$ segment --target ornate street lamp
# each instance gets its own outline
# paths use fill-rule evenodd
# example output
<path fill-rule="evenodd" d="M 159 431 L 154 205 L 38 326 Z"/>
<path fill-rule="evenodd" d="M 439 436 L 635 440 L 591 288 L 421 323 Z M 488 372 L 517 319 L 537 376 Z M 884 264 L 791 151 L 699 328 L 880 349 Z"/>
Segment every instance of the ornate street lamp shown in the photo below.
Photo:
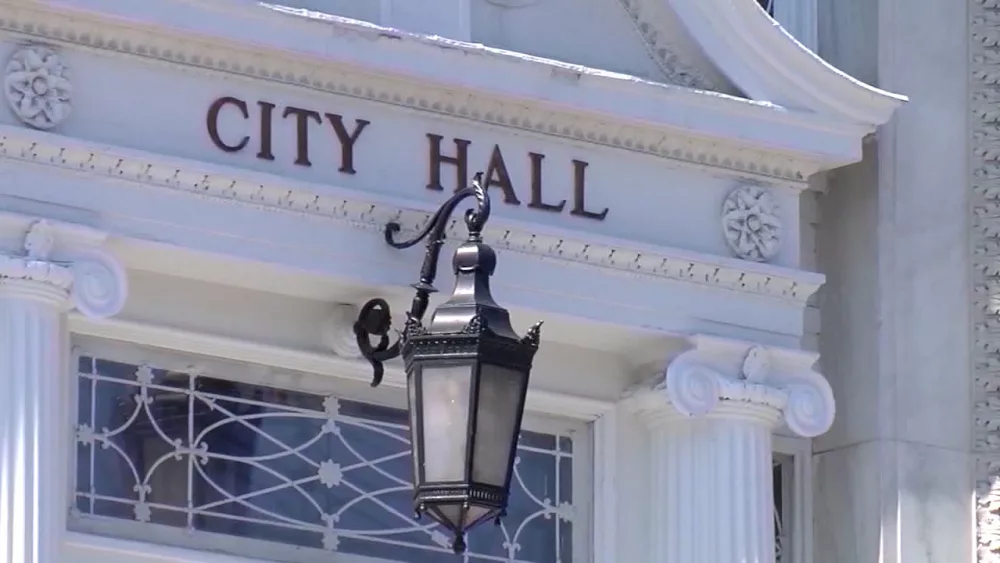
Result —
<path fill-rule="evenodd" d="M 391 314 L 384 299 L 372 299 L 362 307 L 354 327 L 360 351 L 374 368 L 373 388 L 381 383 L 384 362 L 402 354 L 406 368 L 414 479 L 414 508 L 417 519 L 426 514 L 452 532 L 454 552 L 464 552 L 466 531 L 491 518 L 498 524 L 507 511 L 510 483 L 532 362 L 538 347 L 541 323 L 534 324 L 522 339 L 512 330 L 508 311 L 497 304 L 491 295 L 488 281 L 496 266 L 496 253 L 482 241 L 482 230 L 490 215 L 490 202 L 478 172 L 470 187 L 460 190 L 445 202 L 416 236 L 408 241 L 395 241 L 400 225 L 392 221 L 385 226 L 385 241 L 394 248 L 406 249 L 427 238 L 426 252 L 410 310 L 398 341 L 389 345 Z M 468 197 L 475 197 L 476 207 L 464 213 L 469 236 L 454 254 L 455 289 L 450 299 L 435 311 L 428 326 L 422 323 L 430 294 L 437 291 L 433 284 L 446 227 L 455 208 Z M 379 339 L 373 347 L 371 336 Z"/>

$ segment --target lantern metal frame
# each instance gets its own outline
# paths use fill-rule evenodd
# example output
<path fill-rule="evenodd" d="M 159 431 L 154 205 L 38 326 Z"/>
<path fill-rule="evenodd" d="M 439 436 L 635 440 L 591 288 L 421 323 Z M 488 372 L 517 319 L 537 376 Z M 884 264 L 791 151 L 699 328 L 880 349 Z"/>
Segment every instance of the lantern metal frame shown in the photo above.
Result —
<path fill-rule="evenodd" d="M 400 241 L 395 240 L 402 227 L 398 222 L 389 222 L 384 229 L 385 242 L 395 249 L 407 249 L 426 239 L 426 250 L 418 281 L 411 286 L 416 290 L 403 328 L 395 342 L 390 344 L 391 314 L 388 303 L 382 298 L 371 299 L 362 306 L 353 328 L 361 355 L 371 363 L 373 370 L 372 388 L 380 385 L 384 375 L 384 363 L 402 355 L 406 364 L 414 470 L 414 510 L 416 519 L 427 513 L 454 534 L 453 548 L 456 553 L 465 552 L 465 532 L 492 518 L 498 526 L 505 515 L 533 357 L 538 348 L 542 321 L 534 325 L 521 338 L 511 328 L 508 312 L 493 301 L 489 288 L 489 279 L 496 266 L 496 254 L 482 239 L 482 231 L 490 215 L 490 200 L 482 182 L 482 173 L 477 173 L 470 186 L 457 191 L 439 208 L 424 227 L 411 239 Z M 423 427 L 422 390 L 414 387 L 423 382 L 423 366 L 460 365 L 471 368 L 465 452 L 465 480 L 427 483 L 418 456 L 426 455 L 422 435 L 416 427 Z M 484 364 L 493 368 L 507 368 L 523 374 L 503 486 L 478 483 L 472 480 L 479 404 L 479 387 Z M 468 231 L 468 238 L 457 250 L 453 261 L 456 283 L 452 299 L 438 307 L 428 327 L 423 322 L 431 294 L 437 291 L 434 286 L 440 254 L 452 212 L 467 198 L 475 198 L 475 208 L 466 210 L 464 221 Z M 457 525 L 452 525 L 439 509 L 443 506 L 461 506 Z M 486 510 L 472 522 L 466 522 L 472 506 Z"/>

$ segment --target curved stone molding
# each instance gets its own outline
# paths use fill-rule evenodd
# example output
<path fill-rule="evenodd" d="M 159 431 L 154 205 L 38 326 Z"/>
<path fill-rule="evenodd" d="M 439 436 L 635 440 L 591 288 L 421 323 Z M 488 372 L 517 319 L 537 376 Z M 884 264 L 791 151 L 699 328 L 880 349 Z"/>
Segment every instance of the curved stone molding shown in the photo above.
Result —
<path fill-rule="evenodd" d="M 800 158 L 747 146 L 746 142 L 735 143 L 672 135 L 664 136 L 662 127 L 636 124 L 609 126 L 605 116 L 590 116 L 577 111 L 534 108 L 472 91 L 458 91 L 454 85 L 434 86 L 425 82 L 415 84 L 335 67 L 328 61 L 317 61 L 285 51 L 250 52 L 218 41 L 178 35 L 177 31 L 166 28 L 140 27 L 137 22 L 116 23 L 83 19 L 63 9 L 58 10 L 40 3 L 26 3 L 7 7 L 7 18 L 0 18 L 0 29 L 17 34 L 27 34 L 45 41 L 182 65 L 197 72 L 220 72 L 289 85 L 297 85 L 317 91 L 341 95 L 478 122 L 660 157 L 701 170 L 711 166 L 714 172 L 728 171 L 734 176 L 745 178 L 777 179 L 796 189 L 807 188 L 806 180 L 817 171 L 829 167 L 823 161 L 805 157 Z M 724 97 L 704 96 L 683 87 L 659 94 L 682 97 L 698 107 L 718 107 L 720 111 L 736 111 L 741 116 L 764 116 L 759 106 L 748 104 L 731 105 Z M 788 112 L 768 112 L 785 125 Z"/>
<path fill-rule="evenodd" d="M 73 261 L 72 268 L 75 279 L 73 284 L 71 297 L 75 307 L 86 316 L 94 318 L 106 318 L 118 314 L 124 306 L 128 294 L 127 278 L 123 268 L 115 259 L 106 254 L 90 250 Z"/>
<path fill-rule="evenodd" d="M 661 24 L 664 18 L 656 13 L 658 7 L 655 2 L 645 2 L 641 0 L 617 0 L 635 26 L 637 32 L 642 39 L 651 57 L 670 83 L 691 88 L 718 91 L 724 90 L 719 76 L 708 77 L 698 66 L 688 64 L 678 54 L 678 42 L 677 34 Z"/>
<path fill-rule="evenodd" d="M 716 408 L 721 399 L 721 392 L 723 377 L 705 366 L 694 364 L 666 370 L 666 383 L 665 389 L 672 404 L 680 412 L 688 416 L 695 416 L 707 414 Z"/>
<path fill-rule="evenodd" d="M 68 70 L 59 54 L 51 48 L 43 45 L 28 45 L 17 49 L 9 59 L 6 66 L 4 90 L 8 102 L 15 115 L 26 124 L 37 129 L 51 129 L 66 119 L 70 114 L 72 107 L 72 86 L 68 78 Z"/>
<path fill-rule="evenodd" d="M 630 390 L 627 395 L 635 410 L 667 422 L 678 417 L 719 416 L 745 416 L 768 423 L 777 423 L 781 418 L 792 432 L 804 437 L 813 437 L 825 433 L 834 422 L 835 402 L 831 388 L 824 378 L 811 368 L 817 356 L 802 351 L 769 347 L 714 337 L 698 335 L 691 338 L 692 348 L 673 359 L 662 376 Z"/>
<path fill-rule="evenodd" d="M 127 276 L 124 269 L 115 258 L 95 246 L 104 240 L 104 235 L 83 227 L 41 220 L 31 220 L 17 215 L 3 214 L 0 221 L 28 224 L 19 250 L 0 253 L 0 281 L 17 281 L 38 282 L 56 293 L 47 293 L 47 298 L 59 300 L 78 309 L 83 314 L 92 318 L 104 318 L 115 315 L 123 308 L 128 292 Z"/>
<path fill-rule="evenodd" d="M 327 323 L 323 326 L 322 335 L 323 343 L 328 347 L 338 356 L 346 358 L 360 358 L 361 354 L 356 342 L 356 338 L 353 331 L 353 325 L 357 318 L 359 310 L 356 306 L 348 304 L 337 304 Z"/>
<path fill-rule="evenodd" d="M 739 258 L 760 262 L 767 262 L 776 255 L 780 248 L 782 229 L 779 213 L 779 206 L 773 195 L 765 189 L 755 185 L 743 185 L 730 192 L 723 204 L 722 213 L 722 223 L 724 235 L 728 246 Z"/>

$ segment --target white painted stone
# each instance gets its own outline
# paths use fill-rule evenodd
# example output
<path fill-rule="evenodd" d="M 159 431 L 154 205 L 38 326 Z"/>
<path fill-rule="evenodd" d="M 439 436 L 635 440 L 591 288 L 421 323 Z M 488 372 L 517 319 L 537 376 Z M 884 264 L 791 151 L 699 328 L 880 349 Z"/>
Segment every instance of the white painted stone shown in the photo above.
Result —
<path fill-rule="evenodd" d="M 68 482 L 71 451 L 67 449 L 70 405 L 65 376 L 67 348 L 65 313 L 75 302 L 84 313 L 116 314 L 124 301 L 125 281 L 120 269 L 109 256 L 92 249 L 91 256 L 101 256 L 101 263 L 115 268 L 114 275 L 96 274 L 91 261 L 69 262 L 50 258 L 60 226 L 37 220 L 28 228 L 21 251 L 9 250 L 0 255 L 0 563 L 55 563 L 60 560 L 61 540 L 65 530 L 68 496 L 63 484 Z M 74 228 L 63 226 L 62 239 L 73 233 Z M 76 290 L 77 284 L 87 284 L 83 290 Z M 94 295 L 107 297 L 95 300 Z"/>
<path fill-rule="evenodd" d="M 835 407 L 832 394 L 823 377 L 810 368 L 816 357 L 794 351 L 760 347 L 749 343 L 699 336 L 691 340 L 692 348 L 671 360 L 662 379 L 656 378 L 629 391 L 624 402 L 648 423 L 651 439 L 649 479 L 653 499 L 650 508 L 649 560 L 660 562 L 719 563 L 729 561 L 749 561 L 768 563 L 775 561 L 772 459 L 772 432 L 783 418 L 794 433 L 811 437 L 825 432 L 832 425 Z M 760 361 L 765 354 L 771 362 Z"/>
<path fill-rule="evenodd" d="M 329 303 L 359 303 L 373 293 L 386 294 L 397 314 L 405 309 L 423 252 L 387 249 L 379 233 L 389 219 L 414 232 L 454 187 L 453 169 L 443 169 L 444 190 L 428 190 L 427 133 L 470 141 L 468 173 L 484 169 L 495 146 L 501 149 L 521 205 L 506 204 L 494 188 L 494 216 L 484 237 L 500 255 L 494 290 L 520 326 L 545 317 L 547 330 L 527 398 L 529 414 L 595 421 L 597 507 L 595 563 L 772 562 L 771 435 L 822 436 L 835 417 L 831 388 L 813 368 L 817 356 L 794 351 L 814 336 L 806 314 L 823 282 L 807 232 L 816 218 L 800 205 L 813 174 L 860 160 L 863 137 L 890 118 L 903 99 L 857 82 L 803 49 L 750 1 L 592 0 L 594 9 L 566 13 L 566 1 L 447 0 L 419 10 L 403 0 L 340 4 L 363 22 L 249 1 L 125 3 L 108 0 L 1 1 L 0 34 L 9 55 L 26 35 L 49 42 L 73 71 L 73 116 L 51 133 L 29 130 L 9 107 L 0 107 L 0 208 L 50 219 L 54 230 L 0 227 L 0 244 L 27 242 L 24 255 L 56 266 L 24 274 L 68 273 L 61 309 L 77 308 L 69 321 L 78 339 L 108 339 L 250 364 L 256 381 L 294 388 L 307 372 L 352 389 L 367 383 L 370 369 L 351 346 L 348 306 L 331 323 Z M 235 556 L 72 533 L 67 535 L 62 558 L 41 552 L 31 563 L 59 561 L 237 563 Z M 354 173 L 342 169 L 340 142 L 326 121 L 309 127 L 311 165 L 295 164 L 295 119 L 273 119 L 273 160 L 259 157 L 261 102 L 340 115 L 349 126 L 369 121 L 354 155 Z M 782 236 L 732 247 L 718 216 L 734 185 L 757 185 Z M 587 162 L 587 208 L 610 211 L 603 222 L 530 208 L 530 153 L 544 154 L 544 200 L 551 203 L 574 198 L 574 159 Z M 840 403 L 865 415 L 839 425 L 831 441 L 880 433 L 870 387 L 836 380 Z M 128 290 L 122 266 L 66 230 L 61 221 L 91 225 L 114 235 L 115 255 L 136 274 L 132 301 L 117 320 Z M 229 143 L 249 136 L 246 149 L 223 152 L 207 138 L 205 110 L 223 95 L 246 101 L 248 118 L 232 105 L 219 117 L 220 132 Z M 673 356 L 663 382 L 616 404 L 622 392 L 649 363 Z M 862 287 L 840 330 L 862 334 L 880 311 Z M 405 374 L 393 363 L 379 392 L 391 402 L 401 396 Z M 914 480 L 956 478 L 961 459 L 944 472 L 913 472 Z M 940 347 L 927 345 L 919 359 L 939 368 L 955 364 L 933 355 Z M 797 489 L 799 523 L 811 516 L 809 494 Z M 932 426 L 918 409 L 946 408 L 921 399 L 910 420 Z M 908 497 L 908 517 L 937 505 Z M 338 12 L 336 3 L 300 1 L 298 6 Z M 438 289 L 448 292 L 447 246 Z M 67 475 L 31 475 L 39 482 L 67 482 Z M 55 364 L 40 364 L 41 376 L 54 380 Z M 807 554 L 810 537 L 802 537 L 795 554 Z M 926 241 L 908 250 L 911 259 L 926 251 Z M 571 24 L 547 33 L 558 15 Z M 10 415 L 29 420 L 31 403 Z M 796 448 L 808 465 L 808 438 Z M 845 517 L 818 511 L 838 527 Z M 49 531 L 64 532 L 61 513 Z M 932 389 L 922 377 L 913 394 Z M 873 315 L 857 321 L 854 306 Z M 932 549 L 955 545 L 934 539 Z M 941 227 L 950 237 L 963 227 Z"/>
<path fill-rule="evenodd" d="M 73 86 L 69 79 L 69 71 L 58 52 L 45 45 L 27 45 L 17 49 L 8 59 L 5 70 L 4 91 L 7 101 L 15 115 L 23 122 L 37 129 L 50 129 L 57 126 L 68 117 L 72 109 Z"/>

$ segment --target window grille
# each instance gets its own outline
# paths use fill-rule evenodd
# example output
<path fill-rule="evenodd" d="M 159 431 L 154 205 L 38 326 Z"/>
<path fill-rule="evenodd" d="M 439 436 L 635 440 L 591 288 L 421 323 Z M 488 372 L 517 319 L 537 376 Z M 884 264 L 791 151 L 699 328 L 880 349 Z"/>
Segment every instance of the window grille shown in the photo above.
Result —
<path fill-rule="evenodd" d="M 294 562 L 329 561 L 331 551 L 350 556 L 417 563 L 438 563 L 445 554 L 452 559 L 449 534 L 428 520 L 414 521 L 411 500 L 412 467 L 405 410 L 346 399 L 329 394 L 278 388 L 219 375 L 82 353 L 78 356 L 75 496 L 71 519 L 74 529 Z M 470 532 L 464 562 L 573 563 L 574 537 L 580 545 L 586 512 L 574 503 L 575 457 L 588 446 L 578 431 L 525 431 L 521 437 L 508 514 L 500 526 L 485 525 Z"/>

